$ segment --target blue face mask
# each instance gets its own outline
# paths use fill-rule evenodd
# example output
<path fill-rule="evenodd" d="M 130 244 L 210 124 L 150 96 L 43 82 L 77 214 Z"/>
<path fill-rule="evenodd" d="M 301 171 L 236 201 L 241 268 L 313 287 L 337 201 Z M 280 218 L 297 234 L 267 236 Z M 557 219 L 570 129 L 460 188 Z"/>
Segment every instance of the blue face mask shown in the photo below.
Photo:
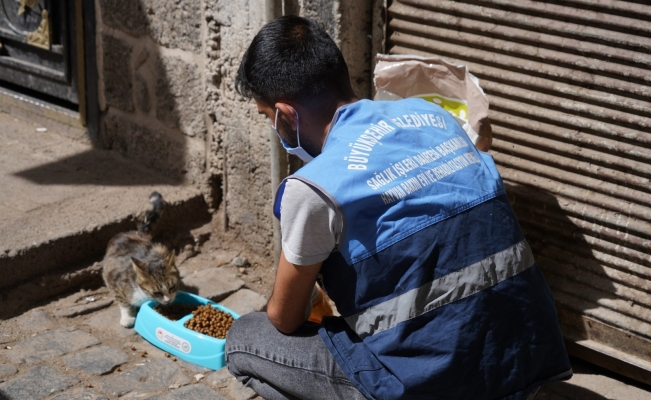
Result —
<path fill-rule="evenodd" d="M 276 112 L 274 124 L 272 127 L 276 132 L 279 138 L 281 143 L 288 154 L 295 155 L 299 158 L 306 163 L 312 160 L 314 157 L 312 156 L 303 149 L 300 144 L 300 139 L 298 118 L 298 114 L 295 110 L 297 118 L 297 137 L 298 147 L 290 147 L 288 143 L 284 140 L 280 134 L 277 129 L 278 109 L 276 109 Z"/>

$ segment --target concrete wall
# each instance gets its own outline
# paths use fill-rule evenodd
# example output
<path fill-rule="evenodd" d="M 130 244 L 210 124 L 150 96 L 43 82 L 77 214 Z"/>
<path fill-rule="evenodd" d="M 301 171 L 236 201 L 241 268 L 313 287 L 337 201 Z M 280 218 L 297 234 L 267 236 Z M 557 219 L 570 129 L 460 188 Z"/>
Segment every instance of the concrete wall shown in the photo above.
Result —
<path fill-rule="evenodd" d="M 189 183 L 199 187 L 226 229 L 234 230 L 255 249 L 269 255 L 273 249 L 273 217 L 271 211 L 272 197 L 270 144 L 276 138 L 270 134 L 269 123 L 259 116 L 252 101 L 244 100 L 234 92 L 234 80 L 241 58 L 252 38 L 273 12 L 267 11 L 271 0 L 96 0 L 98 85 L 101 119 L 98 146 L 116 150 L 175 179 L 179 183 Z M 296 12 L 321 22 L 342 49 L 351 69 L 351 79 L 358 94 L 363 97 L 370 95 L 370 60 L 371 0 L 277 0 L 275 13 Z M 295 159 L 282 167 L 296 165 Z"/>

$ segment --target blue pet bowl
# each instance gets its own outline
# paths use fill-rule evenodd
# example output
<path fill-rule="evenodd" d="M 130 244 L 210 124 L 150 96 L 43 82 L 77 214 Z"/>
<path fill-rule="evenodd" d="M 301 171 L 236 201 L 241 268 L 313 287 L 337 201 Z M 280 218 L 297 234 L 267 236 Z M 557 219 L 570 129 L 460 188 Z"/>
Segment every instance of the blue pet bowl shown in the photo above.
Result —
<path fill-rule="evenodd" d="M 220 339 L 205 335 L 185 327 L 184 323 L 191 318 L 191 313 L 176 321 L 172 321 L 159 313 L 152 308 L 159 304 L 155 301 L 150 301 L 143 304 L 138 312 L 134 328 L 142 337 L 153 345 L 177 357 L 198 365 L 215 370 L 219 369 L 226 365 L 225 354 L 225 339 Z M 178 291 L 173 304 L 196 305 L 202 305 L 209 304 L 213 307 L 232 315 L 234 319 L 240 318 L 238 314 L 212 301 L 190 293 Z"/>

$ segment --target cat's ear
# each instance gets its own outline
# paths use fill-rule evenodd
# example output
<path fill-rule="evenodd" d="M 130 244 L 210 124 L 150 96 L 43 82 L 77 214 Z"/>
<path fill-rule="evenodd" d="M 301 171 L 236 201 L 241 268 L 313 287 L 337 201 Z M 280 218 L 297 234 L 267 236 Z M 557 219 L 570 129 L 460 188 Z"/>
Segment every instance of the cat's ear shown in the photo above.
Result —
<path fill-rule="evenodd" d="M 170 251 L 170 252 L 166 257 L 164 261 L 164 265 L 165 264 L 167 268 L 171 268 L 175 266 L 175 255 L 173 251 Z"/>
<path fill-rule="evenodd" d="M 146 273 L 148 268 L 146 263 L 133 257 L 131 257 L 132 264 L 134 269 L 136 273 Z"/>

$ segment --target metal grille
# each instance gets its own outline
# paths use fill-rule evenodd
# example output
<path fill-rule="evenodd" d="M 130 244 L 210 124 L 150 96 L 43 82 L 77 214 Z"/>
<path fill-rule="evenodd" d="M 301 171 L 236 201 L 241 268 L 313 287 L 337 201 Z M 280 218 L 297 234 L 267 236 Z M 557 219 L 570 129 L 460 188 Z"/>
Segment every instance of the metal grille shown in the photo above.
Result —
<path fill-rule="evenodd" d="M 561 323 L 570 352 L 644 382 L 651 383 L 651 185 L 651 7 L 634 1 L 582 0 L 553 1 L 495 0 L 447 1 L 439 0 L 396 0 L 388 8 L 387 53 L 433 55 L 468 65 L 489 97 L 494 138 L 491 153 L 497 163 L 524 232 L 554 294 Z"/>

